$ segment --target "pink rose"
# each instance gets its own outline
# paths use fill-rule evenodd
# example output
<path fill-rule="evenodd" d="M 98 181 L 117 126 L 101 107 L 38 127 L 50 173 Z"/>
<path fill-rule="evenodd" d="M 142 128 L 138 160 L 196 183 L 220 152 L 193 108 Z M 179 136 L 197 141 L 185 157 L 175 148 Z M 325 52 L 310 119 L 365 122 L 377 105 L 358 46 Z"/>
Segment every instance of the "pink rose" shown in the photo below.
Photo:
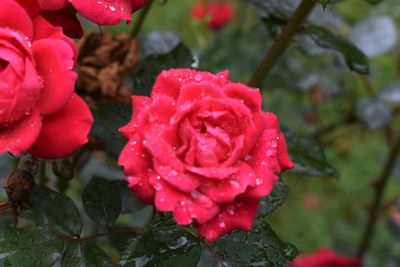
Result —
<path fill-rule="evenodd" d="M 62 12 L 67 14 L 65 18 L 59 18 L 59 22 L 64 21 L 70 25 L 72 23 L 70 19 L 72 15 L 70 9 L 66 8 L 70 4 L 81 14 L 89 20 L 97 24 L 104 25 L 113 25 L 117 24 L 122 20 L 131 21 L 131 14 L 145 5 L 148 0 L 18 0 L 22 5 L 26 6 L 30 13 L 33 14 L 43 11 L 58 11 L 62 10 Z"/>
<path fill-rule="evenodd" d="M 206 4 L 201 2 L 197 2 L 192 9 L 192 16 L 196 19 L 201 20 L 205 19 L 209 28 L 216 30 L 223 28 L 226 24 L 230 22 L 234 14 L 234 8 L 232 4 L 226 3 L 212 3 Z"/>
<path fill-rule="evenodd" d="M 228 72 L 214 74 L 186 69 L 177 69 L 162 72 L 156 80 L 151 97 L 133 96 L 133 116 L 132 121 L 119 130 L 129 139 L 119 158 L 119 165 L 123 166 L 130 187 L 134 194 L 146 203 L 154 203 L 157 210 L 173 212 L 174 219 L 178 224 L 187 225 L 195 220 L 200 235 L 212 242 L 224 234 L 236 229 L 250 230 L 261 197 L 267 196 L 271 193 L 281 171 L 294 167 L 288 156 L 284 137 L 279 128 L 279 123 L 275 115 L 261 110 L 262 99 L 259 90 L 250 88 L 242 84 L 230 82 L 228 78 Z"/>
<path fill-rule="evenodd" d="M 358 259 L 346 257 L 341 255 L 336 254 L 335 252 L 327 248 L 323 248 L 318 251 L 311 254 L 304 254 L 297 257 L 294 262 L 289 265 L 289 267 L 362 267 L 361 263 Z"/>
<path fill-rule="evenodd" d="M 28 152 L 35 156 L 43 158 L 55 158 L 64 157 L 72 153 L 87 142 L 87 135 L 93 121 L 90 111 L 82 99 L 74 93 L 76 73 L 72 71 L 75 63 L 75 48 L 73 42 L 65 37 L 60 28 L 54 27 L 40 15 L 32 19 L 19 3 L 13 0 L 2 0 L 2 7 L 0 11 L 0 153 L 7 151 L 16 154 Z"/>

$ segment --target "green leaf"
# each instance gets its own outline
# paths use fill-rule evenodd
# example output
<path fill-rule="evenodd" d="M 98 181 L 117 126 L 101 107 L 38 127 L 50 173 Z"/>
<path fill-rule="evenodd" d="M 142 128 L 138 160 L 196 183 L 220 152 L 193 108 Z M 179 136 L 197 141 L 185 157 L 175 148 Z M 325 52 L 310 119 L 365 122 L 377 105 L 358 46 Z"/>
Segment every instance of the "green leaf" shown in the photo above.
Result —
<path fill-rule="evenodd" d="M 286 266 L 295 258 L 298 253 L 297 248 L 290 244 L 282 242 L 272 230 L 268 224 L 262 221 L 258 220 L 254 223 L 252 232 L 236 231 L 228 235 L 225 235 L 214 244 L 215 251 L 220 255 L 226 266 L 234 267 L 251 266 L 260 266 L 279 267 Z"/>
<path fill-rule="evenodd" d="M 39 228 L 5 228 L 0 233 L 0 266 L 8 267 L 12 267 L 16 266 L 20 267 L 43 266 L 53 266 L 54 262 L 60 257 L 63 249 L 63 241 L 58 239 L 47 232 Z"/>
<path fill-rule="evenodd" d="M 332 166 L 327 162 L 325 155 L 322 148 L 313 140 L 304 136 L 298 136 L 293 132 L 286 128 L 282 128 L 288 145 L 288 149 L 291 159 L 295 165 L 295 169 L 291 172 L 313 176 L 331 176 L 338 177 L 339 175 L 338 171 Z"/>
<path fill-rule="evenodd" d="M 119 181 L 113 181 L 107 180 L 97 177 L 93 177 L 83 190 L 82 198 L 83 204 L 85 211 L 90 218 L 98 224 L 107 227 L 112 227 L 121 212 L 121 201 L 120 188 Z"/>
<path fill-rule="evenodd" d="M 157 76 L 161 73 L 162 70 L 167 70 L 171 68 L 187 68 L 191 67 L 192 63 L 194 62 L 193 57 L 189 49 L 185 47 L 181 42 L 173 49 L 169 52 L 164 54 L 153 54 L 149 55 L 142 60 L 140 64 L 137 72 L 134 78 L 133 76 L 135 87 L 135 94 L 144 95 L 149 96 L 152 89 Z"/>
<path fill-rule="evenodd" d="M 303 31 L 303 33 L 308 35 L 320 46 L 324 48 L 336 50 L 342 54 L 347 64 L 350 69 L 361 74 L 369 74 L 369 62 L 367 56 L 358 48 L 352 43 L 343 37 L 334 34 L 328 30 L 324 28 L 310 25 L 306 27 Z"/>
<path fill-rule="evenodd" d="M 129 105 L 114 103 L 111 102 L 107 103 L 97 103 L 97 109 L 93 109 L 92 112 L 94 116 L 94 123 L 90 132 L 90 136 L 94 137 L 97 141 L 111 157 L 117 158 L 119 154 L 126 142 L 126 140 L 118 131 L 118 129 L 126 124 L 130 121 L 132 113 L 132 107 Z"/>
<path fill-rule="evenodd" d="M 43 227 L 56 234 L 66 236 L 77 236 L 80 234 L 82 226 L 80 215 L 78 210 L 73 201 L 66 196 L 42 186 L 36 185 L 30 192 L 27 203 L 28 208 L 23 211 L 23 216 L 27 217 L 33 221 L 35 225 Z"/>
<path fill-rule="evenodd" d="M 61 267 L 91 267 L 108 266 L 112 266 L 111 260 L 109 257 L 101 248 L 94 244 L 87 242 L 76 242 L 72 243 L 69 243 L 67 248 L 63 255 L 61 263 Z"/>
<path fill-rule="evenodd" d="M 289 187 L 285 184 L 283 182 L 281 178 L 275 185 L 272 193 L 268 196 L 261 199 L 257 214 L 257 217 L 261 217 L 270 215 L 278 208 L 282 205 L 286 198 L 289 192 Z"/>
<path fill-rule="evenodd" d="M 150 231 L 141 236 L 135 237 L 131 243 L 122 255 L 120 262 L 120 267 L 150 266 L 165 267 L 185 266 L 186 267 L 195 267 L 200 258 L 201 250 L 201 246 L 196 238 L 178 226 L 169 226 L 150 230 Z"/>

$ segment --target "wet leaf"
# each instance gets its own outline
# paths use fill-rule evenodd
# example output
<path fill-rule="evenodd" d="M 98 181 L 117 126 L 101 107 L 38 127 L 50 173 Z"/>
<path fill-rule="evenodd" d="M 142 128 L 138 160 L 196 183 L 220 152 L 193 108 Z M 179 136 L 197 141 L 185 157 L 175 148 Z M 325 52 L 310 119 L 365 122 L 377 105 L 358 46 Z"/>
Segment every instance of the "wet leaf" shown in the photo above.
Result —
<path fill-rule="evenodd" d="M 390 122 L 392 118 L 392 114 L 390 110 L 384 103 L 377 99 L 368 98 L 364 98 L 358 100 L 356 104 L 356 116 L 363 122 L 371 129 L 375 130 L 380 128 L 386 125 Z"/>
<path fill-rule="evenodd" d="M 282 205 L 286 198 L 289 192 L 289 187 L 285 184 L 283 182 L 281 178 L 275 185 L 272 193 L 268 196 L 261 199 L 257 214 L 257 217 L 261 217 L 270 215 L 278 208 Z"/>
<path fill-rule="evenodd" d="M 141 236 L 134 238 L 128 247 L 123 253 L 120 262 L 121 267 L 151 266 L 164 267 L 173 267 L 178 266 L 195 267 L 200 258 L 201 251 L 201 247 L 196 237 L 190 234 L 178 226 L 165 226 L 153 229 Z"/>
<path fill-rule="evenodd" d="M 224 236 L 213 245 L 216 251 L 221 257 L 224 262 L 225 266 L 235 267 L 250 266 L 260 266 L 279 267 L 286 266 L 295 258 L 298 253 L 297 248 L 290 244 L 281 241 L 268 224 L 257 219 L 254 224 L 251 232 L 236 231 L 230 234 Z"/>
<path fill-rule="evenodd" d="M 384 85 L 378 92 L 378 97 L 382 100 L 388 103 L 393 103 L 395 104 L 400 103 L 400 82 L 395 82 Z"/>
<path fill-rule="evenodd" d="M 131 118 L 132 112 L 132 107 L 129 105 L 114 103 L 97 103 L 97 109 L 92 110 L 93 115 L 95 120 L 90 133 L 90 136 L 94 137 L 96 140 L 104 149 L 111 157 L 117 158 L 119 154 L 126 142 L 126 140 L 118 131 L 118 129 L 129 122 Z"/>
<path fill-rule="evenodd" d="M 361 74 L 369 74 L 369 64 L 367 56 L 358 48 L 352 43 L 343 37 L 335 34 L 324 28 L 310 25 L 303 30 L 303 33 L 309 36 L 313 39 L 315 43 L 324 48 L 328 49 L 332 49 L 337 51 L 341 53 L 344 58 L 346 63 L 350 69 Z"/>
<path fill-rule="evenodd" d="M 154 84 L 156 77 L 160 74 L 162 70 L 167 70 L 171 68 L 190 68 L 194 60 L 192 55 L 189 49 L 185 47 L 181 42 L 168 53 L 163 53 L 151 54 L 147 56 L 141 61 L 135 76 L 132 77 L 134 84 L 135 95 L 145 95 L 149 96 Z"/>
<path fill-rule="evenodd" d="M 85 211 L 90 218 L 98 224 L 107 227 L 112 227 L 121 212 L 121 203 L 120 186 L 118 181 L 113 181 L 107 180 L 97 177 L 93 177 L 86 186 L 83 191 L 82 200 Z"/>
<path fill-rule="evenodd" d="M 66 250 L 63 255 L 61 263 L 61 267 L 89 267 L 108 266 L 112 266 L 111 260 L 109 257 L 101 248 L 94 244 L 87 242 L 75 242 L 71 243 L 68 243 Z"/>
<path fill-rule="evenodd" d="M 82 225 L 79 212 L 73 201 L 66 196 L 42 186 L 36 185 L 30 192 L 27 203 L 27 207 L 23 212 L 23 216 L 32 220 L 35 225 L 43 227 L 56 234 L 66 236 L 76 236 L 80 234 Z"/>
<path fill-rule="evenodd" d="M 54 262 L 60 257 L 63 249 L 63 242 L 42 229 L 38 228 L 5 228 L 0 233 L 0 266 L 9 267 L 17 266 L 19 267 L 42 266 L 53 266 Z"/>
<path fill-rule="evenodd" d="M 333 176 L 337 177 L 339 174 L 336 169 L 327 162 L 325 155 L 322 148 L 313 140 L 310 138 L 303 136 L 295 135 L 297 134 L 286 128 L 282 128 L 285 135 L 291 160 L 294 162 L 295 166 L 294 170 L 291 172 L 313 176 Z"/>

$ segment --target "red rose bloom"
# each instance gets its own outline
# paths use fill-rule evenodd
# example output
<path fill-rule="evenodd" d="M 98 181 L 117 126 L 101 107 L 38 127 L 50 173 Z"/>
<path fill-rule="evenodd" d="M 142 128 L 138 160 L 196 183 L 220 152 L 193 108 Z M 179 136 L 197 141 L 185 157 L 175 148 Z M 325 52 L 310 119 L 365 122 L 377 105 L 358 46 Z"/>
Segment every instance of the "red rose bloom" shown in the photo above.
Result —
<path fill-rule="evenodd" d="M 253 89 L 241 84 L 228 81 L 228 72 L 216 74 L 185 69 L 162 71 L 156 80 L 151 97 L 133 96 L 133 116 L 132 121 L 119 130 L 129 139 L 119 158 L 119 165 L 123 166 L 130 187 L 134 194 L 146 203 L 154 203 L 157 210 L 173 212 L 174 219 L 178 224 L 189 225 L 194 219 L 198 226 L 199 234 L 212 242 L 224 234 L 236 229 L 250 230 L 259 203 L 259 199 L 270 194 L 278 178 L 279 172 L 294 167 L 288 156 L 284 137 L 279 128 L 279 123 L 275 115 L 261 110 L 261 96 L 258 89 Z"/>
<path fill-rule="evenodd" d="M 361 262 L 357 259 L 347 257 L 339 255 L 327 248 L 323 248 L 318 251 L 314 253 L 310 254 L 303 254 L 296 258 L 294 262 L 289 265 L 289 267 L 362 267 Z"/>
<path fill-rule="evenodd" d="M 195 19 L 202 20 L 206 19 L 207 24 L 209 28 L 216 30 L 224 27 L 232 18 L 234 13 L 234 9 L 232 5 L 227 3 L 211 3 L 207 4 L 199 2 L 193 6 L 192 11 L 192 15 Z"/>
<path fill-rule="evenodd" d="M 47 19 L 53 26 L 62 26 L 64 33 L 69 36 L 75 38 L 80 38 L 83 34 L 83 32 L 79 21 L 76 17 L 76 12 L 78 12 L 91 21 L 100 25 L 113 25 L 117 24 L 122 20 L 131 21 L 131 13 L 143 7 L 147 2 L 147 0 L 17 0 L 27 11 L 31 17 L 33 17 L 39 14 Z M 72 8 L 68 5 L 70 4 L 74 7 Z"/>
<path fill-rule="evenodd" d="M 35 156 L 43 158 L 55 158 L 67 156 L 75 151 L 83 144 L 87 142 L 87 135 L 93 120 L 92 116 L 87 106 L 81 98 L 73 93 L 76 77 L 76 73 L 72 71 L 74 65 L 75 49 L 73 42 L 65 37 L 60 28 L 54 27 L 41 16 L 31 19 L 26 11 L 15 0 L 3 0 L 0 12 L 0 153 L 7 151 L 16 154 L 28 152 Z"/>

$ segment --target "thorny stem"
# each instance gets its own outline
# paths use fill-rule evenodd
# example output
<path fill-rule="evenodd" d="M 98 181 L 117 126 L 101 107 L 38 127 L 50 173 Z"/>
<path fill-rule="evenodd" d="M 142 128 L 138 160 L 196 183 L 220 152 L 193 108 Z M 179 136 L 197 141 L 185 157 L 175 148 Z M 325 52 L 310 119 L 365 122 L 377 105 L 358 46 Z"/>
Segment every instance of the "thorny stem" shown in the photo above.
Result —
<path fill-rule="evenodd" d="M 280 56 L 286 51 L 295 35 L 296 35 L 317 3 L 317 0 L 302 0 L 302 1 L 290 19 L 280 35 L 275 41 L 271 48 L 267 53 L 256 70 L 252 77 L 248 83 L 249 86 L 255 87 L 260 86 L 263 79 L 271 70 L 276 63 Z"/>
<path fill-rule="evenodd" d="M 369 211 L 368 221 L 361 239 L 358 250 L 357 254 L 357 258 L 361 259 L 367 251 L 368 249 L 378 217 L 385 189 L 391 175 L 392 170 L 394 167 L 398 156 L 400 151 L 400 133 L 399 133 L 395 144 L 392 148 L 390 152 L 388 160 L 382 171 L 380 178 L 374 182 L 375 193 L 372 205 Z"/>
<path fill-rule="evenodd" d="M 136 38 L 141 29 L 151 7 L 154 2 L 154 0 L 149 0 L 147 4 L 142 10 L 139 15 L 138 19 L 133 27 L 131 32 L 130 35 L 132 38 Z"/>

